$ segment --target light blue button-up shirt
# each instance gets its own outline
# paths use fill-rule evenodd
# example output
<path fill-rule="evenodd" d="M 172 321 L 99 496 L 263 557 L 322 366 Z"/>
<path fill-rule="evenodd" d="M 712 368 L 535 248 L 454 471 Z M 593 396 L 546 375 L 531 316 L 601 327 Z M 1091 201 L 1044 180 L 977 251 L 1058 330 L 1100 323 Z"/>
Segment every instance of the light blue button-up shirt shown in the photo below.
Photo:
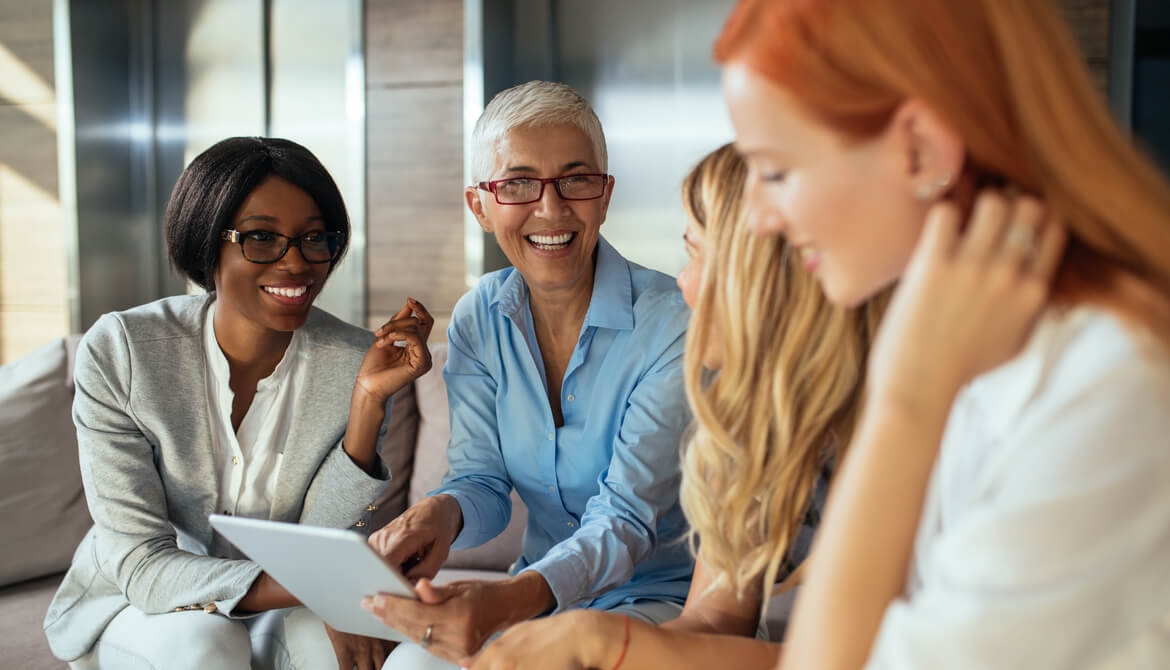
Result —
<path fill-rule="evenodd" d="M 465 525 L 452 548 L 476 547 L 502 532 L 510 520 L 512 487 L 530 509 L 521 556 L 514 570 L 537 570 L 546 580 L 557 600 L 557 611 L 580 606 L 606 609 L 642 598 L 684 602 L 694 565 L 683 537 L 687 526 L 679 503 L 681 435 L 690 421 L 683 384 L 684 337 L 690 313 L 671 277 L 628 262 L 603 239 L 599 240 L 592 298 L 560 391 L 564 425 L 557 429 L 548 399 L 546 375 L 534 329 L 528 290 L 521 274 L 510 267 L 487 275 L 456 305 L 448 331 L 449 355 L 444 371 L 451 413 L 450 470 L 442 486 L 431 494 L 451 494 L 461 507 Z"/>

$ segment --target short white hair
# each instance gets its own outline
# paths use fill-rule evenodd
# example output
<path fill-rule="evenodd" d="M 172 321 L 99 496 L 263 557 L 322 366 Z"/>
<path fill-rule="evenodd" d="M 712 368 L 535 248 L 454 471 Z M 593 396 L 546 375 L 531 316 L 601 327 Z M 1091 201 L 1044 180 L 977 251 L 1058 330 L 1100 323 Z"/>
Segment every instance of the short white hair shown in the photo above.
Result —
<path fill-rule="evenodd" d="M 537 127 L 555 125 L 571 125 L 584 132 L 592 144 L 599 171 L 607 173 L 608 159 L 605 138 L 600 121 L 591 106 L 575 89 L 562 83 L 534 80 L 508 89 L 497 94 L 484 109 L 473 129 L 471 147 L 471 166 L 473 181 L 478 182 L 487 180 L 493 170 L 497 144 L 512 129 L 520 127 Z"/>

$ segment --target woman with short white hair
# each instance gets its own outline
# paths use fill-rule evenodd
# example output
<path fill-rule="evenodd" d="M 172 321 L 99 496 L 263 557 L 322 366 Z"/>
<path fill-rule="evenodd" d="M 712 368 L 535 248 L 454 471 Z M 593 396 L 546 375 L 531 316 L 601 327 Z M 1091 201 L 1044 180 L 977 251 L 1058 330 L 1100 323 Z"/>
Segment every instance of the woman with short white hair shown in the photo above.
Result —
<path fill-rule="evenodd" d="M 456 306 L 448 332 L 449 358 L 444 370 L 451 410 L 450 470 L 442 486 L 371 537 L 371 544 L 417 583 L 418 602 L 381 595 L 364 603 L 376 616 L 420 643 L 396 649 L 385 667 L 416 667 L 429 653 L 451 662 L 465 662 L 493 635 L 511 625 L 543 614 L 583 607 L 612 611 L 655 624 L 677 617 L 688 591 L 693 564 L 684 539 L 687 527 L 678 501 L 680 437 L 689 420 L 683 381 L 683 350 L 689 312 L 672 277 L 630 263 L 599 235 L 613 189 L 601 124 L 587 102 L 568 85 L 531 81 L 496 95 L 479 119 L 473 134 L 473 171 L 477 183 L 465 190 L 466 203 L 484 230 L 493 233 L 513 267 L 488 274 Z M 530 510 L 522 555 L 504 581 L 464 581 L 438 587 L 430 582 L 452 549 L 476 546 L 501 533 L 510 521 L 510 492 L 514 487 Z"/>

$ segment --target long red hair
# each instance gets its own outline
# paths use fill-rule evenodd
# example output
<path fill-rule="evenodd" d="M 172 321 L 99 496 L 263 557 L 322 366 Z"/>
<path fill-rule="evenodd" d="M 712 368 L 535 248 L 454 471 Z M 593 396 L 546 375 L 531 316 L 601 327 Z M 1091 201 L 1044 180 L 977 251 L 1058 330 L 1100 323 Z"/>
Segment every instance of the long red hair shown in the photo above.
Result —
<path fill-rule="evenodd" d="M 956 191 L 970 193 L 981 184 L 1011 184 L 1041 197 L 1069 228 L 1069 246 L 1054 285 L 1053 301 L 1064 304 L 1092 302 L 1148 327 L 1170 345 L 1170 186 L 1150 159 L 1138 152 L 1116 126 L 1103 99 L 1095 87 L 1067 25 L 1050 0 L 741 0 L 714 47 L 717 60 L 740 62 L 785 88 L 816 118 L 847 136 L 864 139 L 884 129 L 903 100 L 921 99 L 950 123 L 966 144 L 967 163 Z"/>

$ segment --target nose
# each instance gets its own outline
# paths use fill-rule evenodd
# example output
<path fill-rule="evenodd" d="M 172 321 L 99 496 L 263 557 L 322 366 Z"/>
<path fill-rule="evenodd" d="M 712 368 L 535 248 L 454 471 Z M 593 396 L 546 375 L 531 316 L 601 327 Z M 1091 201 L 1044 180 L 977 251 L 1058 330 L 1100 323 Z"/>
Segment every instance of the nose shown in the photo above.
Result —
<path fill-rule="evenodd" d="M 556 218 L 560 216 L 568 206 L 566 201 L 562 199 L 553 182 L 549 182 L 544 185 L 542 196 L 538 202 L 537 215 L 547 218 Z"/>
<path fill-rule="evenodd" d="M 308 273 L 311 267 L 308 261 L 304 257 L 300 245 L 290 245 L 284 256 L 275 264 L 282 270 L 293 275 Z"/>

